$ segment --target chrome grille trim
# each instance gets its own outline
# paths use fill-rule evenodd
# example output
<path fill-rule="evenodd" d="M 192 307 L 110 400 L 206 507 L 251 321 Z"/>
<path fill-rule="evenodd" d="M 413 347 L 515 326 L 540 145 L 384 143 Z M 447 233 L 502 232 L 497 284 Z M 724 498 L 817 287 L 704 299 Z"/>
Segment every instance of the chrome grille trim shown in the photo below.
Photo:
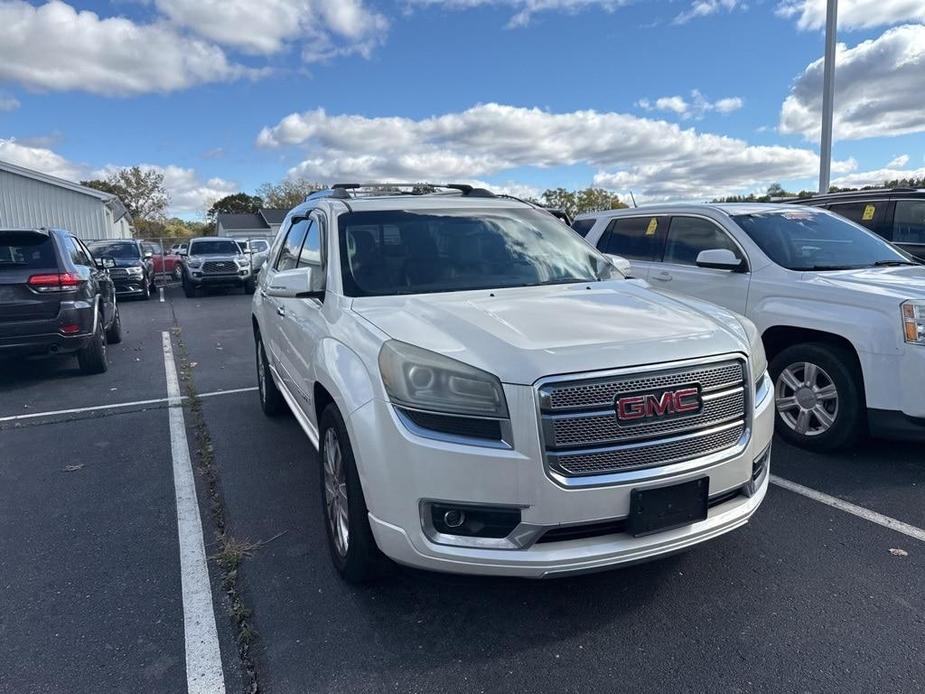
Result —
<path fill-rule="evenodd" d="M 745 431 L 745 422 L 734 422 L 720 427 L 681 436 L 649 442 L 637 443 L 597 450 L 588 450 L 580 452 L 549 452 L 548 457 L 551 464 L 565 474 L 574 476 L 598 474 L 640 469 L 664 465 L 713 454 L 733 446 L 740 440 Z"/>
<path fill-rule="evenodd" d="M 540 388 L 541 408 L 545 411 L 558 411 L 591 407 L 600 408 L 611 406 L 617 391 L 637 391 L 692 382 L 700 383 L 705 394 L 741 385 L 745 381 L 744 362 L 729 360 L 721 365 L 703 368 L 681 368 L 647 374 L 631 374 L 620 377 L 591 378 L 574 383 L 559 383 L 546 385 Z"/>
<path fill-rule="evenodd" d="M 664 436 L 699 428 L 715 426 L 729 421 L 741 419 L 745 410 L 745 389 L 741 387 L 705 396 L 703 411 L 694 416 L 638 425 L 629 428 L 621 427 L 617 424 L 613 408 L 606 410 L 597 410 L 592 413 L 545 415 L 543 429 L 546 434 L 546 445 L 551 448 L 560 448 L 578 445 L 597 445 Z"/>
<path fill-rule="evenodd" d="M 752 395 L 747 363 L 743 355 L 727 355 L 665 366 L 659 365 L 542 379 L 535 384 L 541 440 L 547 472 L 552 479 L 567 486 L 612 483 L 620 476 L 636 471 L 688 462 L 688 466 L 729 456 L 744 447 L 750 434 Z M 697 383 L 703 391 L 703 410 L 697 414 L 625 426 L 618 425 L 613 407 L 617 394 L 684 386 Z"/>
<path fill-rule="evenodd" d="M 203 263 L 202 270 L 205 273 L 225 274 L 228 273 L 237 273 L 238 267 L 234 261 L 207 261 Z"/>

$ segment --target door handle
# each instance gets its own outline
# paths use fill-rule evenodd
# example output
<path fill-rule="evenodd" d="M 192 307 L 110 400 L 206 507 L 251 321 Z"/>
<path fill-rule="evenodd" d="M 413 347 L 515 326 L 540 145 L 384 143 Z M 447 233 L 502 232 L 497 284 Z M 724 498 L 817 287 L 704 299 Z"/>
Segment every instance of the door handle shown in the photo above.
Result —
<path fill-rule="evenodd" d="M 281 306 L 277 306 L 276 309 L 277 314 L 281 316 L 285 316 L 285 309 Z"/>
<path fill-rule="evenodd" d="M 655 279 L 661 281 L 670 281 L 673 279 L 671 274 L 666 271 L 662 271 L 652 276 L 654 280 Z"/>

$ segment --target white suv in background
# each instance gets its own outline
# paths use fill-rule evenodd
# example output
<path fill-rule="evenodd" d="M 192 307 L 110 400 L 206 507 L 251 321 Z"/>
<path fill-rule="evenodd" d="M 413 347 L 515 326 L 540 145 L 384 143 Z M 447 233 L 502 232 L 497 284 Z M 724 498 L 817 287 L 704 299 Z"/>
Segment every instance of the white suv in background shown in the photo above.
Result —
<path fill-rule="evenodd" d="M 790 205 L 722 204 L 718 205 L 660 205 L 580 216 L 575 223 L 587 228 L 586 239 L 603 252 L 630 260 L 632 276 L 648 280 L 653 286 L 714 302 L 750 318 L 762 333 L 774 383 L 779 433 L 790 442 L 810 448 L 828 450 L 848 446 L 866 431 L 887 437 L 925 439 L 925 267 L 871 232 L 830 212 Z"/>
<path fill-rule="evenodd" d="M 544 210 L 464 185 L 442 187 L 435 194 L 365 194 L 352 184 L 314 194 L 288 214 L 271 248 L 252 307 L 262 410 L 272 416 L 289 407 L 320 454 L 320 494 L 333 562 L 346 580 L 365 580 L 382 553 L 400 563 L 433 570 L 534 577 L 592 570 L 675 552 L 743 525 L 759 506 L 766 492 L 773 416 L 764 350 L 754 325 L 724 309 L 692 298 L 669 298 L 621 275 L 609 261 Z"/>

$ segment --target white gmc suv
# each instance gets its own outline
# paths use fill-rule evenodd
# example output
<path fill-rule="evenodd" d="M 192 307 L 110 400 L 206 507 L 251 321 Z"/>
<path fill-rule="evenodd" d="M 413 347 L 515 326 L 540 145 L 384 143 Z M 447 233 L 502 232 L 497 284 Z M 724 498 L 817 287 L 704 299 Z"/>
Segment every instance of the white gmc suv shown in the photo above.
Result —
<path fill-rule="evenodd" d="M 867 430 L 876 435 L 920 440 L 925 438 L 925 267 L 875 234 L 831 212 L 795 205 L 730 204 L 726 205 L 655 205 L 642 208 L 583 215 L 574 223 L 600 251 L 630 260 L 632 276 L 647 280 L 655 287 L 714 302 L 749 317 L 761 331 L 775 385 L 778 431 L 790 443 L 823 450 L 847 447 Z"/>
<path fill-rule="evenodd" d="M 362 581 L 372 574 L 382 554 L 402 564 L 442 571 L 535 577 L 593 570 L 679 551 L 743 525 L 766 495 L 773 417 L 770 385 L 761 339 L 751 322 L 722 308 L 694 299 L 670 298 L 620 274 L 607 259 L 542 208 L 460 184 L 413 194 L 381 194 L 347 183 L 313 195 L 290 212 L 272 246 L 252 305 L 259 389 L 263 412 L 275 416 L 288 406 L 320 454 L 320 483 L 324 520 L 334 564 L 347 581 Z"/>

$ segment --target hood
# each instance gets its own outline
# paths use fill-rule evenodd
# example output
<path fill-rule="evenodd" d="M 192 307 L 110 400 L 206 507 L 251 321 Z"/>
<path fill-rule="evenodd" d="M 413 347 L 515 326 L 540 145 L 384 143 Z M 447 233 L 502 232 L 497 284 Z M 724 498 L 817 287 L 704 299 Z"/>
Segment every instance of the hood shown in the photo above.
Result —
<path fill-rule="evenodd" d="M 925 299 L 925 266 L 898 266 L 892 267 L 866 268 L 853 270 L 813 273 L 808 276 L 808 281 L 817 284 L 847 290 L 878 295 L 901 301 L 909 299 Z"/>
<path fill-rule="evenodd" d="M 503 382 L 528 385 L 545 376 L 644 365 L 748 350 L 742 326 L 730 312 L 715 314 L 728 319 L 728 328 L 713 318 L 711 313 L 653 291 L 643 283 L 621 280 L 608 282 L 408 296 L 372 297 L 354 300 L 352 309 L 392 338 L 432 350 L 497 375 Z"/>
<path fill-rule="evenodd" d="M 140 258 L 113 258 L 116 267 L 122 268 L 135 267 L 140 267 L 144 266 L 144 261 Z"/>

